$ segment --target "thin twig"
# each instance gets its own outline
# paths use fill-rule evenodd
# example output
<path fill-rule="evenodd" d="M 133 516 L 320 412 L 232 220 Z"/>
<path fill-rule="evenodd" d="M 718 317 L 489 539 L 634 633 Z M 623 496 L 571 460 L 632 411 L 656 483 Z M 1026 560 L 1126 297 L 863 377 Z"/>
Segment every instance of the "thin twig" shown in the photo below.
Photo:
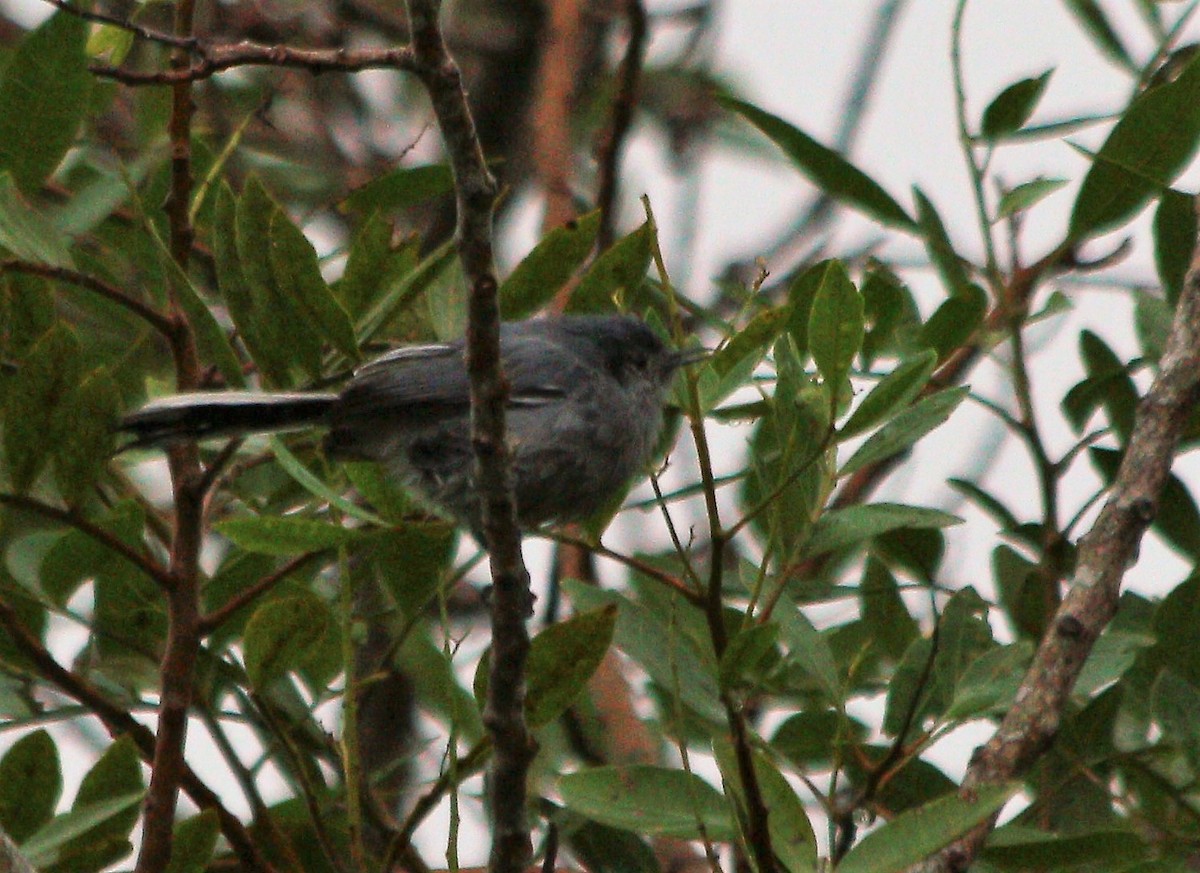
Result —
<path fill-rule="evenodd" d="M 206 636 L 212 633 L 233 616 L 239 610 L 253 602 L 287 577 L 315 559 L 326 554 L 328 550 L 318 550 L 304 553 L 292 559 L 251 586 L 236 593 L 227 601 L 200 619 L 199 628 L 201 636 Z"/>
<path fill-rule="evenodd" d="M 1200 396 L 1200 252 L 1195 251 L 1160 364 L 1160 371 L 1139 406 L 1129 443 L 1103 510 L 1079 546 L 1077 565 L 1068 591 L 1054 616 L 1008 713 L 987 745 L 973 758 L 961 790 L 969 792 L 982 785 L 1004 781 L 1024 773 L 1051 743 L 1060 724 L 1071 691 L 1097 638 L 1116 612 L 1121 582 L 1145 531 L 1153 519 L 1181 437 Z M 967 870 L 994 824 L 992 819 L 914 869 L 942 873 Z"/>
<path fill-rule="evenodd" d="M 47 3 L 63 11 L 87 21 L 116 27 L 129 32 L 140 38 L 177 48 L 189 49 L 194 47 L 196 40 L 190 37 L 181 37 L 173 34 L 136 25 L 127 19 L 120 18 L 77 6 L 64 0 L 43 0 Z"/>
<path fill-rule="evenodd" d="M 198 58 L 184 65 L 165 70 L 141 71 L 96 64 L 90 68 L 93 73 L 132 86 L 189 83 L 206 79 L 222 71 L 244 66 L 265 66 L 306 70 L 314 75 L 330 72 L 356 72 L 371 69 L 413 70 L 414 61 L 412 50 L 407 47 L 380 49 L 308 49 L 244 41 L 230 44 L 209 44 L 196 41 L 190 48 Z"/>
<path fill-rule="evenodd" d="M 8 272 L 21 273 L 63 282 L 88 290 L 126 309 L 143 320 L 165 337 L 169 339 L 176 330 L 170 320 L 152 308 L 125 293 L 120 289 L 96 277 L 65 268 L 15 259 L 0 260 L 0 275 Z"/>
<path fill-rule="evenodd" d="M 75 512 L 55 507 L 30 497 L 7 493 L 0 493 L 0 505 L 6 505 L 34 513 L 72 527 L 125 558 L 153 580 L 161 587 L 165 588 L 171 585 L 173 580 L 168 570 L 149 555 L 129 545 L 111 532 L 88 520 Z"/>

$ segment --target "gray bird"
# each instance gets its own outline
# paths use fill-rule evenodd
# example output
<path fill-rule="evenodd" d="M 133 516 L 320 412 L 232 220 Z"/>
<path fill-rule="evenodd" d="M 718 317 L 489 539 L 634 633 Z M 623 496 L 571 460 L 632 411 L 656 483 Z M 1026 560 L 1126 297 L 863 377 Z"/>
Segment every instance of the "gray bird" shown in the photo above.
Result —
<path fill-rule="evenodd" d="M 512 457 L 519 524 L 527 529 L 546 523 L 585 520 L 613 499 L 650 461 L 662 427 L 665 399 L 678 369 L 705 356 L 704 350 L 672 350 L 644 322 L 629 316 L 562 316 L 502 324 L 500 339 L 502 364 L 510 386 L 506 418 Z M 331 457 L 379 461 L 404 484 L 469 528 L 482 543 L 480 506 L 475 487 L 474 460 L 469 434 L 469 388 L 462 339 L 455 342 L 398 348 L 360 367 L 339 393 L 190 393 L 155 400 L 124 418 L 120 428 L 134 436 L 133 445 L 160 444 L 174 440 L 320 427 L 329 428 L 324 446 Z"/>

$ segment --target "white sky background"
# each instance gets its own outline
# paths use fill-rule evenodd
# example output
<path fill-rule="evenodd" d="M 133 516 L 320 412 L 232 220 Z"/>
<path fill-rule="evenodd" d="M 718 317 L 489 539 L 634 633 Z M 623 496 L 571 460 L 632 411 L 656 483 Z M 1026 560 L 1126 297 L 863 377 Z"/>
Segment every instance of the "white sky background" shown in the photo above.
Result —
<path fill-rule="evenodd" d="M 912 206 L 911 186 L 917 184 L 936 204 L 959 251 L 975 259 L 982 253 L 965 165 L 957 143 L 949 55 L 953 0 L 911 0 L 904 10 L 851 158 L 905 206 Z M 717 70 L 737 82 L 746 98 L 829 143 L 876 3 L 863 0 L 724 0 L 717 29 Z M 1097 52 L 1061 0 L 975 0 L 967 12 L 964 49 L 969 116 L 975 124 L 990 99 L 1015 80 L 1056 68 L 1034 121 L 1118 110 L 1127 101 L 1132 83 Z M 755 162 L 721 151 L 704 163 L 696 225 L 695 255 L 674 250 L 670 219 L 685 187 L 668 170 L 661 143 L 641 139 L 627 153 L 624 195 L 629 216 L 636 218 L 636 194 L 649 193 L 661 223 L 668 265 L 681 273 L 688 260 L 688 290 L 702 297 L 713 273 L 731 260 L 754 257 L 755 247 L 775 238 L 813 190 L 785 161 Z M 944 581 L 954 587 L 971 584 L 990 597 L 990 550 L 998 543 L 992 522 L 958 502 L 943 482 L 951 475 L 971 476 L 986 464 L 989 419 L 968 403 L 875 497 L 937 506 L 961 513 L 968 523 L 952 533 Z M 1080 326 L 1090 326 L 1127 359 L 1136 354 L 1130 308 L 1123 294 L 1073 285 L 1064 289 L 1077 304 L 1075 313 L 1031 333 L 1039 416 L 1055 453 L 1074 441 L 1055 402 L 1081 375 L 1076 340 Z M 1014 185 L 1039 175 L 1068 177 L 1075 183 L 1049 198 L 1026 220 L 1026 260 L 1033 260 L 1062 235 L 1074 194 L 1087 167 L 1084 157 L 1059 140 L 1002 148 L 993 163 L 1007 184 Z M 983 484 L 996 490 L 1022 520 L 1040 511 L 1032 469 L 1016 441 L 1008 440 Z M 1150 535 L 1128 580 L 1131 587 L 1157 596 L 1177 585 L 1188 568 Z M 856 217 L 839 223 L 833 250 L 857 249 L 867 242 L 887 240 L 882 255 L 917 265 L 926 259 L 921 245 Z M 1154 45 L 1131 0 L 1101 2 L 1140 61 L 1148 58 Z M 1156 286 L 1146 216 L 1142 216 L 1131 255 L 1111 272 L 1121 279 Z M 660 542 L 660 520 L 631 514 L 618 520 L 610 541 L 632 548 L 639 539 Z M 937 760 L 954 776 L 983 732 L 974 731 L 942 751 Z M 928 313 L 940 298 L 935 280 L 921 268 L 905 271 Z M 972 386 L 991 397 L 1006 400 L 996 368 L 985 363 L 970 374 Z M 1067 494 L 1064 517 L 1096 484 L 1084 461 Z M 1108 129 L 1102 126 L 1074 136 L 1073 140 L 1095 149 Z M 188 754 L 193 763 L 212 759 L 194 731 Z M 722 445 L 731 460 L 742 451 L 743 435 L 729 434 Z M 72 798 L 81 770 L 68 774 L 64 798 Z M 533 543 L 528 549 L 535 570 L 546 549 Z M 464 839 L 462 863 L 479 862 L 478 856 Z M 214 785 L 239 805 L 239 791 Z M 1200 472 L 1184 458 L 1180 475 Z M 1097 254 L 1108 251 L 1103 239 L 1088 250 Z M 677 462 L 689 462 L 682 440 Z M 651 9 L 675 6 L 648 0 Z M 32 9 L 33 0 L 9 0 Z M 430 833 L 430 849 L 442 838 Z M 64 661 L 75 651 L 58 650 Z"/>

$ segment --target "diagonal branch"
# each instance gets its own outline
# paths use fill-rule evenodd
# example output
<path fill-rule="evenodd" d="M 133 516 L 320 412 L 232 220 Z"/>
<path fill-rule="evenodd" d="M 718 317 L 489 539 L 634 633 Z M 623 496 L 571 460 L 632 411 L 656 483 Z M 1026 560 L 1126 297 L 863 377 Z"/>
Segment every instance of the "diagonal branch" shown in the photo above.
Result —
<path fill-rule="evenodd" d="M 1080 542 L 1077 566 L 1069 589 L 1041 643 L 1011 708 L 988 744 L 974 757 L 963 784 L 963 791 L 1022 775 L 1050 745 L 1060 724 L 1071 691 L 1097 638 L 1116 613 L 1122 578 L 1136 556 L 1139 542 L 1153 518 L 1181 436 L 1200 397 L 1200 247 L 1196 248 L 1156 377 L 1140 404 L 1130 440 L 1107 501 L 1091 530 Z M 994 825 L 992 820 L 951 845 L 916 869 L 939 873 L 967 870 Z"/>

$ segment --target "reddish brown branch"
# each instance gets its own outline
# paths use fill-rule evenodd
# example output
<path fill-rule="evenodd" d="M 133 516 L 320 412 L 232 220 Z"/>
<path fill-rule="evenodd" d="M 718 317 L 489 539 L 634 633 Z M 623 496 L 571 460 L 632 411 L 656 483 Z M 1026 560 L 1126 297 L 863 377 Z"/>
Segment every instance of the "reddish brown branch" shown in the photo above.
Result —
<path fill-rule="evenodd" d="M 271 573 L 265 576 L 253 585 L 237 593 L 219 607 L 201 618 L 199 624 L 199 632 L 203 637 L 212 633 L 239 610 L 248 605 L 267 592 L 285 578 L 316 558 L 326 553 L 321 551 L 311 551 L 298 556 Z"/>
<path fill-rule="evenodd" d="M 98 278 L 70 269 L 15 259 L 0 260 L 0 275 L 7 272 L 21 273 L 63 282 L 88 290 L 126 309 L 143 320 L 169 340 L 175 329 L 170 320 L 152 308 L 125 293 L 120 289 Z"/>
<path fill-rule="evenodd" d="M 188 37 L 180 37 L 172 34 L 143 27 L 124 19 L 76 6 L 63 0 L 44 0 L 49 4 L 63 11 L 87 21 L 113 26 L 129 32 L 140 38 L 178 48 L 192 48 L 195 44 L 195 39 Z"/>
<path fill-rule="evenodd" d="M 528 575 L 521 555 L 504 414 L 507 386 L 500 367 L 499 325 L 500 321 L 492 242 L 492 224 L 497 185 L 488 170 L 462 85 L 460 72 L 448 53 L 438 24 L 439 0 L 408 0 L 415 70 L 428 92 L 454 174 L 457 212 L 456 236 L 461 263 L 470 288 L 468 303 L 467 364 L 471 392 L 471 436 L 476 459 L 476 479 L 492 572 L 491 620 L 493 644 L 484 719 L 496 748 L 491 777 L 493 836 L 489 867 L 492 873 L 517 873 L 524 870 L 532 854 L 527 813 L 526 773 L 537 748 L 524 720 L 525 665 L 530 643 L 525 623 L 531 604 Z"/>
<path fill-rule="evenodd" d="M 130 735 L 143 759 L 149 762 L 154 758 L 155 737 L 147 727 L 139 722 L 127 711 L 111 701 L 98 689 L 85 679 L 66 669 L 51 655 L 38 638 L 24 625 L 11 605 L 0 597 L 0 624 L 7 637 L 32 664 L 38 675 L 66 695 L 86 707 L 98 718 L 113 737 Z M 218 795 L 206 786 L 190 767 L 184 766 L 182 788 L 201 810 L 211 809 L 216 813 L 223 834 L 243 864 L 249 869 L 269 873 L 273 868 L 260 854 L 242 822 L 224 807 Z"/>
<path fill-rule="evenodd" d="M 1178 442 L 1200 397 L 1200 248 L 1196 249 L 1156 377 L 1139 406 L 1129 443 L 1106 503 L 1091 530 L 1080 542 L 1076 568 L 1068 591 L 1036 653 L 1013 704 L 989 743 L 974 757 L 963 784 L 963 791 L 1021 776 L 1049 746 L 1058 729 L 1072 689 L 1095 642 L 1116 612 L 1123 575 L 1135 558 L 1140 540 L 1156 513 L 1162 489 L 1169 476 Z M 994 819 L 950 846 L 917 869 L 928 871 L 966 871 L 994 825 Z"/>
<path fill-rule="evenodd" d="M 0 493 L 0 504 L 27 511 L 72 527 L 125 558 L 162 587 L 170 586 L 172 580 L 167 569 L 147 554 L 131 546 L 109 531 L 91 522 L 75 512 L 54 507 L 32 498 L 8 493 Z"/>
<path fill-rule="evenodd" d="M 208 78 L 221 71 L 244 66 L 266 66 L 303 69 L 316 75 L 327 72 L 352 72 L 380 68 L 407 70 L 413 69 L 413 54 L 408 47 L 381 49 L 304 49 L 278 45 L 268 45 L 247 41 L 231 44 L 207 44 L 199 41 L 191 44 L 190 49 L 198 58 L 182 66 L 156 71 L 138 71 L 108 66 L 92 66 L 92 73 L 130 85 L 177 84 L 194 82 Z"/>

